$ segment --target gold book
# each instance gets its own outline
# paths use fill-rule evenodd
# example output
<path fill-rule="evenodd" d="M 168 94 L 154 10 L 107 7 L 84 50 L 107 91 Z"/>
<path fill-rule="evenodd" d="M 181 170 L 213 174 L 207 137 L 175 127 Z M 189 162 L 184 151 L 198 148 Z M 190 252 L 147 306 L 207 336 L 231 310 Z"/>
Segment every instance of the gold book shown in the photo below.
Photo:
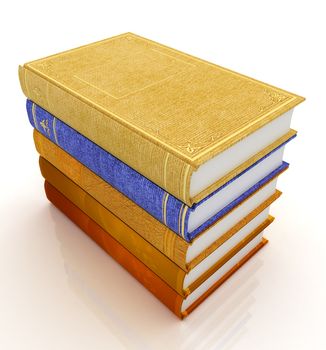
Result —
<path fill-rule="evenodd" d="M 303 101 L 301 97 L 159 44 L 131 33 L 127 33 L 28 63 L 19 69 L 21 86 L 26 96 L 97 144 L 188 205 L 199 201 L 257 160 L 254 155 L 259 152 L 262 157 L 270 145 L 279 143 L 294 134 L 289 128 L 290 114 L 294 106 Z M 244 153 L 232 162 L 226 152 L 238 153 L 240 148 Z M 250 138 L 254 140 L 248 150 L 242 145 Z"/>

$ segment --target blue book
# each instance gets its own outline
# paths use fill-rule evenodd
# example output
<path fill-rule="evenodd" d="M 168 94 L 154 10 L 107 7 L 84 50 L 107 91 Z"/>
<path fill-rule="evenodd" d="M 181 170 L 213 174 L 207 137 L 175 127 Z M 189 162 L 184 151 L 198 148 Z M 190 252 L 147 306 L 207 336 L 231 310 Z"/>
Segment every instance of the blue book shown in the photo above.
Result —
<path fill-rule="evenodd" d="M 296 136 L 291 137 L 279 146 L 198 203 L 190 207 L 185 204 L 112 155 L 42 108 L 31 101 L 27 100 L 27 111 L 30 123 L 41 133 L 115 188 L 137 204 L 158 220 L 189 242 L 202 232 L 245 200 L 281 173 L 288 167 L 288 163 L 282 161 L 284 145 Z"/>

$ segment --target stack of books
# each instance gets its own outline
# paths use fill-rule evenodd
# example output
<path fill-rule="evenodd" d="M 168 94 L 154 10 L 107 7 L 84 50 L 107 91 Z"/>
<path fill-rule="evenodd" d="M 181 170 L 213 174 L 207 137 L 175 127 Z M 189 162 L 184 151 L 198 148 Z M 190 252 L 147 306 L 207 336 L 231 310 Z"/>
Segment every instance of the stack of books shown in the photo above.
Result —
<path fill-rule="evenodd" d="M 133 34 L 128 33 L 31 62 L 19 68 L 20 84 L 27 98 L 28 117 L 34 129 L 35 146 L 40 156 L 40 170 L 45 179 L 45 191 L 49 200 L 93 239 L 180 318 L 185 317 L 264 245 L 263 230 L 274 220 L 269 214 L 270 205 L 282 194 L 276 188 L 277 177 L 289 167 L 283 159 L 284 146 L 297 135 L 290 125 L 293 109 L 303 98 Z"/>

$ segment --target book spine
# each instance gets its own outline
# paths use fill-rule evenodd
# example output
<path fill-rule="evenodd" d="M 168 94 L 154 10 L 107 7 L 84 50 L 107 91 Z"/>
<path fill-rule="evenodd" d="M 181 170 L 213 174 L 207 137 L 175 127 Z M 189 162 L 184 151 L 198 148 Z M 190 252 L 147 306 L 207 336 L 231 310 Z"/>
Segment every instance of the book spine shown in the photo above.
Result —
<path fill-rule="evenodd" d="M 123 267 L 146 288 L 173 312 L 179 317 L 182 318 L 180 311 L 183 298 L 153 272 L 149 268 L 126 249 L 109 234 L 105 231 L 94 221 L 90 218 L 82 211 L 65 197 L 49 183 L 45 180 L 45 189 L 46 195 L 50 202 L 66 215 L 66 216 L 80 228 L 117 262 Z"/>
<path fill-rule="evenodd" d="M 193 205 L 189 195 L 190 184 L 190 176 L 195 169 L 193 166 L 169 152 L 157 144 L 148 140 L 132 130 L 108 117 L 97 108 L 86 103 L 80 99 L 70 90 L 59 87 L 52 81 L 34 72 L 31 68 L 25 67 L 19 67 L 19 75 L 21 87 L 25 95 L 30 99 L 85 136 L 116 157 L 120 159 L 141 174 L 189 206 Z"/>
<path fill-rule="evenodd" d="M 147 241 L 169 258 L 185 271 L 187 271 L 186 262 L 186 255 L 189 244 L 179 236 L 157 220 L 136 204 L 99 177 L 97 175 L 41 134 L 35 131 L 34 136 L 35 145 L 39 154 L 94 198 L 133 229 Z"/>
<path fill-rule="evenodd" d="M 29 120 L 33 127 L 72 156 L 78 160 L 95 173 L 149 213 L 158 220 L 189 242 L 186 230 L 187 224 L 187 217 L 185 213 L 192 209 L 166 192 L 161 188 L 97 145 L 31 101 L 29 99 L 26 106 Z"/>
<path fill-rule="evenodd" d="M 155 273 L 173 288 L 176 292 L 182 296 L 185 294 L 183 288 L 183 283 L 186 273 L 179 267 L 139 235 L 122 221 L 114 215 L 83 190 L 50 164 L 40 159 L 40 167 L 42 175 L 49 183 L 55 187 L 65 196 L 91 218 L 106 231 L 111 233 L 114 238 Z"/>

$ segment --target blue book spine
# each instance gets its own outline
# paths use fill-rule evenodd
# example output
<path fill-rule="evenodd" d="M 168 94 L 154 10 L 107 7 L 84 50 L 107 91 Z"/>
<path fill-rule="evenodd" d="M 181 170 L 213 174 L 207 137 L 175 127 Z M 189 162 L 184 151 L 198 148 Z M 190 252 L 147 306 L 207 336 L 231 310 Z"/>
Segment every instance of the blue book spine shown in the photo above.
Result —
<path fill-rule="evenodd" d="M 200 202 L 189 207 L 185 204 L 109 153 L 70 127 L 30 100 L 27 100 L 26 106 L 29 120 L 33 127 L 108 183 L 137 204 L 158 220 L 189 242 L 190 242 L 201 232 L 228 212 L 258 189 L 280 173 L 289 165 L 286 162 L 244 193 L 238 198 L 220 211 L 199 227 L 192 232 L 188 232 L 188 219 L 190 214 L 195 208 L 242 174 L 247 171 L 277 149 L 283 146 L 283 144 L 274 150 L 208 196 Z"/>

